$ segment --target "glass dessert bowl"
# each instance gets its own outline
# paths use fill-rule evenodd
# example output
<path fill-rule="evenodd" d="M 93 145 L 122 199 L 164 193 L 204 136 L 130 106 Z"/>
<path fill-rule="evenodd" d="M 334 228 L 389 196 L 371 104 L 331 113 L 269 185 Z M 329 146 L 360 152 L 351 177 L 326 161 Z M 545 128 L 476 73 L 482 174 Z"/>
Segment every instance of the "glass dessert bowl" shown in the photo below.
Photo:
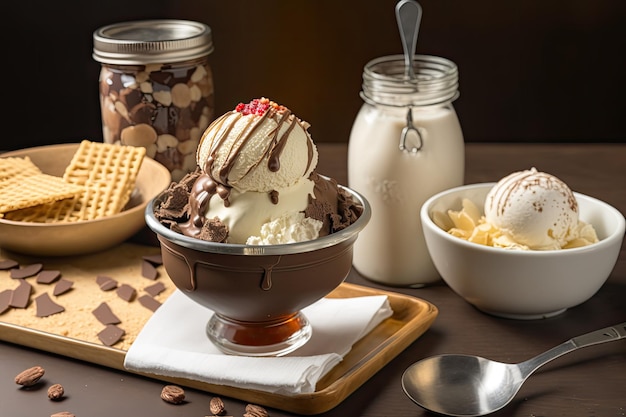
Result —
<path fill-rule="evenodd" d="M 343 230 L 312 240 L 294 243 L 271 245 L 254 245 L 219 243 L 201 240 L 172 231 L 159 222 L 153 212 L 161 197 L 157 197 L 145 209 L 146 224 L 155 232 L 160 242 L 164 266 L 170 278 L 179 290 L 191 299 L 208 309 L 206 331 L 209 338 L 219 349 L 228 354 L 255 356 L 282 356 L 295 350 L 309 341 L 312 331 L 311 326 L 301 310 L 327 295 L 344 281 L 352 266 L 353 243 L 371 218 L 371 209 L 367 201 L 356 192 L 346 187 L 340 186 L 363 209 L 358 219 Z"/>

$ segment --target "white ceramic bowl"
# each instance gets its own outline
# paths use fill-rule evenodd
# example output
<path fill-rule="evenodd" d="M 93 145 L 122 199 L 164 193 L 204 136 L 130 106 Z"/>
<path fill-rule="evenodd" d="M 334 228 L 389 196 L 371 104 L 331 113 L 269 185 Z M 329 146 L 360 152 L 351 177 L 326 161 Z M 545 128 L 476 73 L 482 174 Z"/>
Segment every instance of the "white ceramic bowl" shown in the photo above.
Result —
<path fill-rule="evenodd" d="M 101 219 L 71 223 L 50 223 L 18 222 L 0 218 L 0 248 L 10 251 L 33 256 L 60 256 L 85 254 L 107 249 L 123 242 L 145 226 L 144 210 L 149 201 L 168 186 L 171 181 L 171 173 L 161 164 L 147 157 L 143 161 L 136 182 L 136 187 L 126 208 L 120 213 Z M 71 143 L 30 148 L 4 153 L 0 157 L 21 157 L 28 156 L 44 173 L 61 176 L 78 147 L 79 143 Z"/>
<path fill-rule="evenodd" d="M 617 209 L 597 199 L 577 193 L 580 219 L 593 225 L 600 241 L 585 247 L 563 250 L 539 251 L 517 251 L 491 247 L 469 242 L 449 234 L 437 226 L 431 218 L 434 211 L 460 210 L 462 198 L 468 198 L 483 212 L 485 195 L 496 183 L 481 183 L 454 188 L 434 195 L 423 204 L 420 214 L 427 247 L 436 268 L 443 279 L 456 293 L 483 312 L 503 317 L 521 319 L 536 319 L 554 316 L 591 298 L 607 280 L 617 261 L 625 231 L 625 218 Z"/>

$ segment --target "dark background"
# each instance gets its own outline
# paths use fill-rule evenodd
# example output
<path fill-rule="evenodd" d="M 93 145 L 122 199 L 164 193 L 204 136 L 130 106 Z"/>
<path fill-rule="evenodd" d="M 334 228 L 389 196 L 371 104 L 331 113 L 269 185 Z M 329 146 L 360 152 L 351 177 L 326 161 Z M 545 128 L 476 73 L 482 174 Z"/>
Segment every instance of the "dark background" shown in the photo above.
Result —
<path fill-rule="evenodd" d="M 97 86 L 99 64 L 92 60 L 92 32 L 100 26 L 121 21 L 156 18 L 178 18 L 202 21 L 212 27 L 215 50 L 210 59 L 216 86 L 216 112 L 221 115 L 240 102 L 264 95 L 291 108 L 298 116 L 312 124 L 311 132 L 316 142 L 347 142 L 352 123 L 361 103 L 359 94 L 363 64 L 374 57 L 402 53 L 394 12 L 396 0 L 369 0 L 346 2 L 331 0 L 266 0 L 262 1 L 224 0 L 108 0 L 104 2 L 78 1 L 13 1 L 3 5 L 3 124 L 6 130 L 0 139 L 0 149 L 13 149 L 43 144 L 102 139 Z M 467 142 L 626 142 L 623 125 L 626 94 L 626 3 L 622 0 L 420 0 L 424 13 L 416 52 L 447 57 L 459 65 L 461 97 L 455 102 Z"/>

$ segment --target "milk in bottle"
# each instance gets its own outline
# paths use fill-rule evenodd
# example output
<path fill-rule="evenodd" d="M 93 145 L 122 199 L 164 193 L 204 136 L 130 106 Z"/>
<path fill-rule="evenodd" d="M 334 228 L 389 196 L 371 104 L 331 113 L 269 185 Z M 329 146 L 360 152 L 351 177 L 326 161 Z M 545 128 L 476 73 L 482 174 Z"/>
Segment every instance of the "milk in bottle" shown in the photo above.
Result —
<path fill-rule="evenodd" d="M 398 286 L 420 286 L 438 281 L 440 278 L 430 258 L 423 235 L 419 214 L 421 206 L 429 197 L 440 191 L 464 184 L 464 144 L 462 130 L 452 103 L 458 96 L 458 74 L 456 65 L 447 59 L 424 55 L 416 55 L 413 62 L 416 77 L 408 81 L 404 76 L 404 60 L 401 54 L 373 59 L 364 67 L 362 97 L 364 102 L 354 122 L 350 136 L 348 159 L 348 182 L 350 187 L 361 193 L 371 203 L 372 215 L 370 222 L 360 234 L 354 245 L 354 266 L 365 278 L 384 284 Z"/>

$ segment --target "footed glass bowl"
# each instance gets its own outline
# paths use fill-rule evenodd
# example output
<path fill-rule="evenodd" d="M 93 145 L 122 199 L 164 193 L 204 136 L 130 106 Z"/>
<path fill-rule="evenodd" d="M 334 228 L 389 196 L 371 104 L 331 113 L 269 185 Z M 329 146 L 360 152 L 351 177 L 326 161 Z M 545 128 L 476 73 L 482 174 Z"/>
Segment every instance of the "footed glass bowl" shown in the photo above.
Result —
<path fill-rule="evenodd" d="M 359 233 L 370 219 L 371 211 L 369 204 L 361 195 L 346 187 L 342 187 L 364 210 L 357 221 L 342 231 L 310 241 L 288 244 L 258 246 L 254 245 L 217 243 L 200 240 L 171 231 L 156 219 L 153 209 L 158 202 L 158 197 L 145 209 L 146 224 L 156 233 L 161 245 L 163 264 L 172 281 L 185 295 L 214 313 L 207 312 L 207 335 L 218 348 L 228 354 L 255 356 L 281 356 L 293 351 L 307 342 L 312 334 L 311 326 L 301 310 L 327 295 L 344 281 L 352 266 L 353 244 Z"/>

